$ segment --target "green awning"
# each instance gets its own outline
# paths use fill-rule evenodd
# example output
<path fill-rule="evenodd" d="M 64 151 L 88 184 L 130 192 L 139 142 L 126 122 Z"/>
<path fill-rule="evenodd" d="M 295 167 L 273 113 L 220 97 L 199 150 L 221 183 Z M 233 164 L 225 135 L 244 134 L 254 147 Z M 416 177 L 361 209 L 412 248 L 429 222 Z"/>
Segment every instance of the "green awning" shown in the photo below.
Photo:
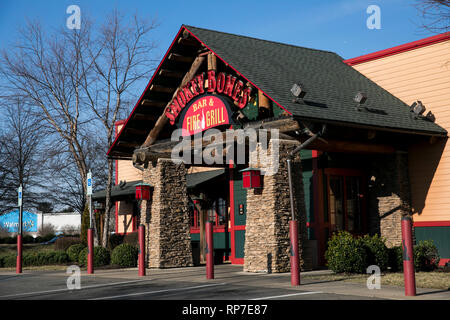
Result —
<path fill-rule="evenodd" d="M 186 183 L 188 189 L 196 187 L 201 184 L 208 181 L 218 177 L 225 173 L 225 169 L 220 169 L 216 170 L 205 171 L 187 174 L 186 179 Z M 132 197 L 133 199 L 135 195 L 135 189 L 136 185 L 144 183 L 141 179 L 137 181 L 123 182 L 120 184 L 112 187 L 111 194 L 112 200 L 118 201 L 122 199 L 128 198 Z M 92 199 L 95 201 L 99 201 L 106 197 L 106 190 L 101 190 L 92 194 Z"/>

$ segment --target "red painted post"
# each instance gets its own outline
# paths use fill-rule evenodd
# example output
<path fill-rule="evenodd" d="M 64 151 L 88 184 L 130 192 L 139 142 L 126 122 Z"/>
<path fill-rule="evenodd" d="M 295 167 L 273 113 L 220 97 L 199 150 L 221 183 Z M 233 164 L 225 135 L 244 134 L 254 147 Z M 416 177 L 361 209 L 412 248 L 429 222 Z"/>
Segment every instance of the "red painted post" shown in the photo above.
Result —
<path fill-rule="evenodd" d="M 88 248 L 87 267 L 87 273 L 89 274 L 93 274 L 94 272 L 93 260 L 94 254 L 94 249 L 93 242 L 94 244 L 93 237 L 93 229 L 89 227 L 87 236 L 88 238 Z"/>
<path fill-rule="evenodd" d="M 139 248 L 138 267 L 139 267 L 138 274 L 140 276 L 145 276 L 146 274 L 145 261 L 145 226 L 140 224 L 138 232 L 139 238 Z"/>
<path fill-rule="evenodd" d="M 401 219 L 402 238 L 403 260 L 404 277 L 405 287 L 405 296 L 415 296 L 416 294 L 415 272 L 414 267 L 414 254 L 413 250 L 412 229 L 412 220 L 410 216 L 406 216 Z"/>
<path fill-rule="evenodd" d="M 291 269 L 291 285 L 296 286 L 300 285 L 300 281 L 299 258 L 298 235 L 298 222 L 295 220 L 291 220 L 289 224 L 290 230 L 290 255 Z"/>
<path fill-rule="evenodd" d="M 209 279 L 214 279 L 214 254 L 213 233 L 213 223 L 207 220 L 205 228 L 206 234 L 206 278 Z"/>
<path fill-rule="evenodd" d="M 16 272 L 17 274 L 22 273 L 22 235 L 18 234 L 20 235 L 17 235 L 17 253 L 16 268 Z"/>

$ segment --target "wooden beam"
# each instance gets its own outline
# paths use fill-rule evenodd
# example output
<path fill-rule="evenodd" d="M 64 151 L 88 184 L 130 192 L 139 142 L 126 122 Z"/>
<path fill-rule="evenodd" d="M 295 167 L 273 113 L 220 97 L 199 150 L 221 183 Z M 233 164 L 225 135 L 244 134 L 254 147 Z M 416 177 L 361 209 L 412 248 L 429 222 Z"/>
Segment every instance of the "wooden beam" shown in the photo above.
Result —
<path fill-rule="evenodd" d="M 141 105 L 145 106 L 154 107 L 163 107 L 167 104 L 166 103 L 161 101 L 157 101 L 145 99 L 141 102 Z"/>
<path fill-rule="evenodd" d="M 395 152 L 395 148 L 391 145 L 377 144 L 358 142 L 325 139 L 325 141 L 321 140 L 316 140 L 309 145 L 306 149 L 312 149 L 321 151 L 332 152 L 359 153 L 370 154 L 391 154 Z"/>
<path fill-rule="evenodd" d="M 146 135 L 148 134 L 147 130 L 131 128 L 127 127 L 125 128 L 125 132 L 135 135 L 142 135 L 140 136 Z"/>
<path fill-rule="evenodd" d="M 178 54 L 174 53 L 170 53 L 168 59 L 170 60 L 179 62 L 190 63 L 196 58 L 193 57 L 185 56 Z"/>
<path fill-rule="evenodd" d="M 197 57 L 192 64 L 190 69 L 188 73 L 186 73 L 181 83 L 179 88 L 175 91 L 172 97 L 161 115 L 158 119 L 154 127 L 150 132 L 142 146 L 143 147 L 147 147 L 153 144 L 157 139 L 161 131 L 165 125 L 167 123 L 168 119 L 165 114 L 165 111 L 170 104 L 173 99 L 177 94 L 179 90 L 189 82 L 196 74 L 206 57 Z"/>
<path fill-rule="evenodd" d="M 158 116 L 151 114 L 135 113 L 133 117 L 133 120 L 148 121 L 156 120 Z"/>
<path fill-rule="evenodd" d="M 150 90 L 153 91 L 161 92 L 172 93 L 175 89 L 176 88 L 167 87 L 160 85 L 153 85 L 155 84 L 151 85 Z"/>
<path fill-rule="evenodd" d="M 178 39 L 178 44 L 189 46 L 193 46 L 196 47 L 202 45 L 197 40 L 191 39 L 189 38 L 185 39 L 181 37 L 181 38 Z"/>
<path fill-rule="evenodd" d="M 182 72 L 175 71 L 166 69 L 161 69 L 158 74 L 158 75 L 171 78 L 180 78 L 182 77 L 184 73 Z"/>
<path fill-rule="evenodd" d="M 217 71 L 217 61 L 216 57 L 212 52 L 208 53 L 207 58 L 208 71 L 214 70 L 212 71 Z"/>
<path fill-rule="evenodd" d="M 121 147 L 122 147 L 137 148 L 135 147 L 139 146 L 139 143 L 137 142 L 130 142 L 122 141 L 118 141 L 117 145 Z"/>

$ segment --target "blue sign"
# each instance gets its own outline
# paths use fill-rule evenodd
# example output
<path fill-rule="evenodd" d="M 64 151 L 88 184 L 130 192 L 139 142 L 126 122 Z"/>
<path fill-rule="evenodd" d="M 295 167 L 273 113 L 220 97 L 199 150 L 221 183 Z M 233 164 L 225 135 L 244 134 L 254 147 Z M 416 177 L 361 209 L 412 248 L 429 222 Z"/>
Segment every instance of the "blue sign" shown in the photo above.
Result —
<path fill-rule="evenodd" d="M 0 215 L 0 227 L 7 230 L 9 232 L 14 233 L 18 233 L 19 215 L 19 209 L 5 214 Z M 23 210 L 22 223 L 24 232 L 38 232 L 37 214 L 28 212 Z"/>

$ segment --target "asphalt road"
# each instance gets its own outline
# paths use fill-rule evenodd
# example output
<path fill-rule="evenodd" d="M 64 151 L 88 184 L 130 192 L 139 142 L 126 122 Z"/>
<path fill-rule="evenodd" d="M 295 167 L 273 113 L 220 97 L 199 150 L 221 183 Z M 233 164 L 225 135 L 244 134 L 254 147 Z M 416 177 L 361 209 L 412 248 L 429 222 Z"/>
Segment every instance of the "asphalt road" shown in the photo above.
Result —
<path fill-rule="evenodd" d="M 44 272 L 32 271 L 26 271 L 20 275 L 1 273 L 0 278 L 0 300 L 9 300 L 130 300 L 253 300 L 330 300 L 375 299 L 371 297 L 366 297 L 357 295 L 328 293 L 318 290 L 309 290 L 290 286 L 289 274 L 250 274 L 242 272 L 242 267 L 229 265 L 220 265 L 215 267 L 215 280 L 205 280 L 205 267 L 158 270 L 147 270 L 146 277 L 137 277 L 137 270 L 98 270 L 92 275 L 87 275 L 85 271 L 81 271 L 80 289 L 68 290 L 67 285 L 68 275 L 63 271 Z"/>

